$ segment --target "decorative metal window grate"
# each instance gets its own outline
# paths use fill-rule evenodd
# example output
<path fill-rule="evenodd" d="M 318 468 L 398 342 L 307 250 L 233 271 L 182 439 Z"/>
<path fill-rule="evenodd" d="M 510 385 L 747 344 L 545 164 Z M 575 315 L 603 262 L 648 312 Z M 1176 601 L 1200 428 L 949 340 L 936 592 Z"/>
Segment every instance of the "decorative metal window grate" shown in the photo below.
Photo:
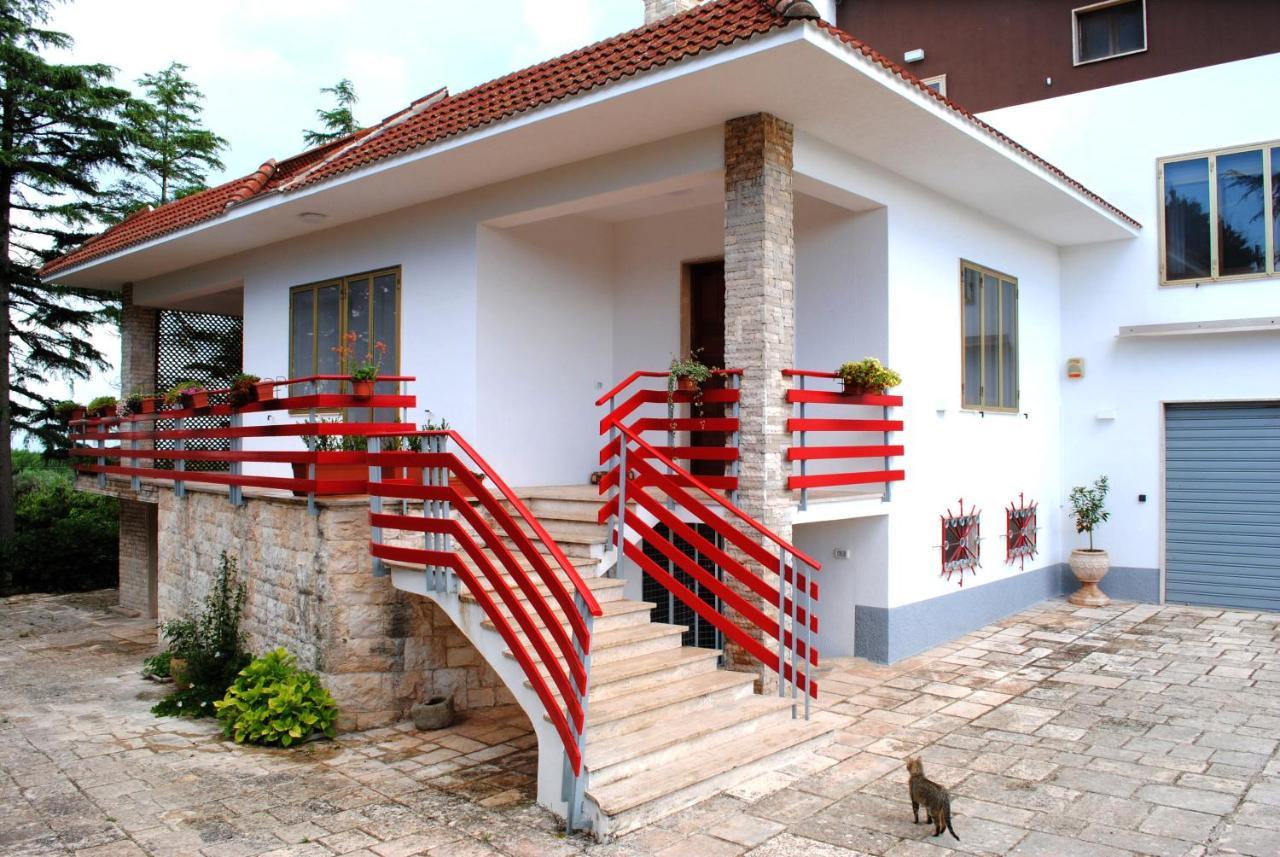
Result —
<path fill-rule="evenodd" d="M 162 393 L 179 382 L 190 380 L 211 388 L 224 388 L 230 386 L 231 378 L 241 371 L 243 339 L 243 318 L 234 316 L 161 310 L 158 321 L 156 371 L 157 393 Z M 228 427 L 229 419 L 217 417 L 192 417 L 185 421 L 186 427 L 203 429 Z M 226 451 L 231 447 L 228 439 L 203 439 L 187 442 L 187 449 Z M 187 462 L 187 470 L 228 470 L 228 464 L 220 462 Z M 159 440 L 155 445 L 160 449 L 175 449 L 175 441 Z M 173 421 L 156 420 L 156 429 L 170 429 L 174 427 Z M 171 468 L 172 462 L 156 461 L 156 468 Z"/>
<path fill-rule="evenodd" d="M 1006 510 L 1006 564 L 1020 562 L 1023 569 L 1027 559 L 1035 557 L 1038 551 L 1037 538 L 1037 514 L 1038 508 L 1035 502 L 1027 503 L 1021 493 L 1016 505 L 1011 503 Z"/>
<path fill-rule="evenodd" d="M 963 586 L 965 570 L 975 572 L 980 565 L 981 542 L 980 525 L 980 512 L 972 507 L 966 514 L 962 498 L 959 505 L 959 514 L 952 514 L 950 510 L 941 518 L 942 541 L 941 546 L 941 574 L 949 580 L 954 573 L 959 575 L 959 585 Z"/>
<path fill-rule="evenodd" d="M 721 648 L 721 642 L 718 630 L 648 574 L 644 574 L 642 581 L 642 599 L 657 605 L 651 612 L 651 621 L 684 626 L 688 628 L 683 637 L 683 645 L 707 648 Z M 673 563 L 655 547 L 645 542 L 642 547 L 645 555 L 671 574 L 677 581 L 719 612 L 720 606 L 716 596 Z M 655 524 L 654 529 L 661 538 L 669 541 L 684 554 L 695 559 L 700 567 L 720 579 L 718 568 L 711 560 L 701 555 L 693 545 L 678 537 L 672 537 L 669 528 L 661 524 Z M 723 543 L 710 526 L 703 524 L 692 525 L 700 535 L 718 547 Z"/>

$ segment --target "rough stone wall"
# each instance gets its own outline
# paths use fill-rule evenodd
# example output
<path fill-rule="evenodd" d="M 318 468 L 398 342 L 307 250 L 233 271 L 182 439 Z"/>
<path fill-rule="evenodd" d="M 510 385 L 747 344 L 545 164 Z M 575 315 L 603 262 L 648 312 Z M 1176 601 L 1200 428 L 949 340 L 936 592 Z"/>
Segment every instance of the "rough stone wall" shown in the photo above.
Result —
<path fill-rule="evenodd" d="M 739 507 L 785 540 L 791 541 L 794 500 L 786 485 L 785 450 L 791 439 L 785 425 L 791 409 L 786 402 L 786 383 L 780 371 L 794 363 L 794 304 L 795 250 L 793 202 L 793 126 L 766 113 L 729 120 L 725 127 L 725 192 L 726 366 L 741 368 Z M 733 648 L 727 652 L 731 666 L 759 670 L 757 663 Z M 769 685 L 771 673 L 762 670 L 762 685 Z M 759 605 L 772 615 L 777 606 Z"/>
<path fill-rule="evenodd" d="M 645 23 L 649 24 L 666 17 L 691 9 L 700 4 L 704 0 L 645 0 Z"/>
<path fill-rule="evenodd" d="M 160 493 L 160 537 L 159 610 L 162 621 L 186 614 L 201 604 L 223 551 L 237 558 L 247 592 L 243 625 L 252 651 L 259 653 L 282 645 L 297 657 L 300 665 L 319 674 L 341 707 L 340 729 L 375 728 L 405 719 L 409 707 L 425 696 L 453 694 L 459 709 L 481 708 L 515 701 L 465 637 L 431 601 L 396 590 L 388 577 L 373 578 L 367 551 L 369 533 L 366 504 L 321 504 L 319 516 L 308 515 L 305 504 L 285 499 L 251 498 L 240 508 L 230 506 L 224 494 L 189 489 L 185 500 L 164 489 Z"/>
<path fill-rule="evenodd" d="M 155 572 L 157 567 L 155 507 L 122 498 L 119 515 L 119 603 L 122 608 L 151 618 L 157 615 L 155 596 Z M 158 326 L 158 309 L 134 305 L 132 284 L 125 284 L 122 289 L 121 336 L 121 397 L 127 396 L 131 391 L 154 392 L 156 383 L 156 350 Z M 150 461 L 139 461 L 139 466 L 150 466 Z"/>

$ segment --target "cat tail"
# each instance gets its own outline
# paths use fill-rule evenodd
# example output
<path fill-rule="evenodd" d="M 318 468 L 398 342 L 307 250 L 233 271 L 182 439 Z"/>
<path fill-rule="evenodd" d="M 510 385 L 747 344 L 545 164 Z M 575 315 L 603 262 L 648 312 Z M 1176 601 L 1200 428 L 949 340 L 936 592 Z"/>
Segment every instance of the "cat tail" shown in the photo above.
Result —
<path fill-rule="evenodd" d="M 960 837 L 956 834 L 952 826 L 952 819 L 951 814 L 949 811 L 946 816 L 946 828 L 954 838 L 958 841 L 960 841 Z"/>

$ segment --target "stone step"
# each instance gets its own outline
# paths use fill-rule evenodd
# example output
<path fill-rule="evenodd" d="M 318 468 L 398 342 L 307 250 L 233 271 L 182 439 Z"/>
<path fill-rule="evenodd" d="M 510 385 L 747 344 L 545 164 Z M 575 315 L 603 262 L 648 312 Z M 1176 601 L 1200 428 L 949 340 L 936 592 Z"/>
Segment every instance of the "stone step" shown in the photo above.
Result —
<path fill-rule="evenodd" d="M 683 756 L 697 754 L 703 743 L 719 743 L 731 737 L 742 739 L 766 724 L 776 722 L 776 716 L 784 713 L 790 720 L 791 701 L 774 696 L 762 696 L 753 694 L 712 710 L 700 711 L 698 717 L 664 718 L 651 726 L 590 744 L 587 757 L 591 784 L 596 788 L 653 767 L 664 766 Z"/>
<path fill-rule="evenodd" d="M 598 556 L 608 538 L 609 529 L 602 525 L 542 520 L 543 525 L 548 534 L 568 557 L 588 558 Z M 539 544 L 531 529 L 523 522 L 518 522 L 527 535 L 534 539 L 535 547 Z M 511 539 L 504 537 L 504 542 L 510 546 L 514 545 Z"/>
<path fill-rule="evenodd" d="M 672 681 L 717 671 L 720 650 L 691 647 L 679 648 L 597 666 L 593 662 L 590 683 L 590 699 L 599 702 L 646 689 L 655 689 Z"/>
<path fill-rule="evenodd" d="M 755 678 L 753 674 L 717 670 L 666 682 L 661 685 L 605 699 L 589 699 L 587 715 L 587 736 L 589 745 L 652 726 L 678 715 L 686 716 L 722 705 L 731 705 L 737 700 L 752 695 Z"/>
<path fill-rule="evenodd" d="M 609 839 L 654 822 L 765 772 L 775 770 L 828 741 L 843 721 L 827 712 L 817 712 L 810 721 L 792 720 L 788 712 L 775 714 L 776 722 L 761 724 L 746 742 L 736 733 L 719 740 L 706 740 L 696 750 L 620 779 L 598 785 L 589 782 L 587 789 L 588 803 L 595 806 L 598 838 Z"/>
<path fill-rule="evenodd" d="M 595 635 L 625 627 L 632 627 L 649 623 L 649 617 L 654 605 L 650 603 L 618 599 L 601 602 L 602 615 L 595 618 L 593 626 Z M 560 626 L 569 632 L 570 627 L 563 612 L 556 603 L 552 608 L 552 612 L 559 621 Z M 510 620 L 514 613 L 504 603 L 500 603 L 498 609 Z M 485 629 L 496 632 L 496 626 L 490 619 L 484 619 L 481 624 Z M 533 619 L 540 627 L 543 623 L 540 617 L 530 609 Z"/>
<path fill-rule="evenodd" d="M 687 629 L 682 626 L 650 623 L 607 631 L 595 634 L 592 641 L 592 661 L 593 667 L 615 661 L 680 647 L 683 634 Z M 523 646 L 528 646 L 528 639 L 522 634 L 517 634 Z M 512 658 L 511 650 L 505 649 L 504 656 Z"/>
<path fill-rule="evenodd" d="M 590 500 L 547 499 L 541 498 L 526 500 L 525 504 L 538 519 L 545 523 L 549 521 L 574 521 L 593 524 L 597 523 L 599 509 L 604 501 L 603 497 L 597 496 Z M 509 502 L 503 502 L 509 511 L 513 511 Z"/>
<path fill-rule="evenodd" d="M 605 603 L 623 599 L 625 587 L 625 581 L 619 579 L 600 577 L 590 577 L 582 575 L 584 582 L 602 608 Z M 528 601 L 524 591 L 518 587 L 508 574 L 503 576 L 515 592 L 517 598 L 522 601 Z M 534 580 L 534 587 L 545 598 L 551 599 L 551 591 L 549 586 L 539 580 Z M 486 577 L 480 580 L 485 592 L 494 593 L 494 586 Z M 475 596 L 464 588 L 461 594 L 462 600 L 475 602 Z"/>
<path fill-rule="evenodd" d="M 527 504 L 530 500 L 564 500 L 584 502 L 599 497 L 599 487 L 591 484 L 577 484 L 573 485 L 549 486 L 534 486 L 515 489 L 516 495 Z"/>

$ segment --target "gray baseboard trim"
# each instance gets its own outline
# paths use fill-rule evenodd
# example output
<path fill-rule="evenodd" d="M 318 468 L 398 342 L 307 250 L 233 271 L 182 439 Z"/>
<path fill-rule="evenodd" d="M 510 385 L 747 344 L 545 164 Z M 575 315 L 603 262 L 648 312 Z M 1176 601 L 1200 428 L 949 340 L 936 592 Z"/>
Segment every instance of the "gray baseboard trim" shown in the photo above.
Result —
<path fill-rule="evenodd" d="M 893 608 L 855 605 L 855 655 L 882 663 L 891 663 L 922 652 L 1044 600 L 1063 596 L 1075 591 L 1078 585 L 1067 564 L 1055 564 L 984 585 Z M 1159 599 L 1159 569 L 1114 566 L 1099 586 L 1114 599 L 1157 603 Z"/>

